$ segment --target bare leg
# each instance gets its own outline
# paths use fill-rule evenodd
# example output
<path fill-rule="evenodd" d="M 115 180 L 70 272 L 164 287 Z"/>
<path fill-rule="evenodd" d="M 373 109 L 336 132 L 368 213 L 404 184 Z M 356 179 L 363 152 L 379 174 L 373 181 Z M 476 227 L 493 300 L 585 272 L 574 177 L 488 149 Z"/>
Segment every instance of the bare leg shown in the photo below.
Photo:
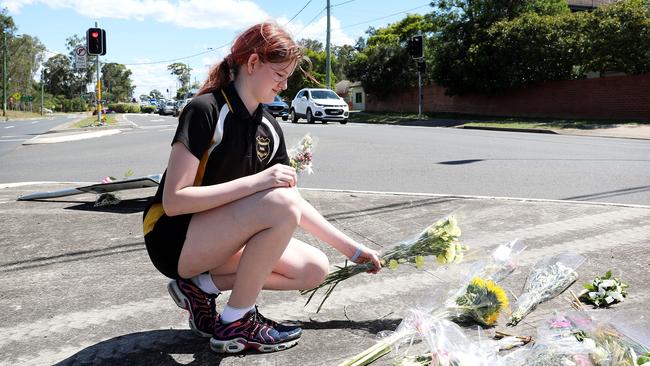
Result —
<path fill-rule="evenodd" d="M 329 271 L 329 263 L 326 255 L 316 248 L 299 240 L 292 238 L 285 250 L 273 269 L 272 273 L 267 277 L 262 288 L 269 290 L 299 290 L 312 288 L 321 283 Z M 210 271 L 214 282 L 220 290 L 224 291 L 232 289 L 238 271 L 239 261 L 242 251 L 239 251 L 223 265 Z"/>
<path fill-rule="evenodd" d="M 179 260 L 178 271 L 181 276 L 187 278 L 222 266 L 234 255 L 242 249 L 236 276 L 232 285 L 232 291 L 228 304 L 233 307 L 242 308 L 253 305 L 266 280 L 279 260 L 300 220 L 299 198 L 293 189 L 285 188 L 277 188 L 260 192 L 223 206 L 193 215 Z"/>

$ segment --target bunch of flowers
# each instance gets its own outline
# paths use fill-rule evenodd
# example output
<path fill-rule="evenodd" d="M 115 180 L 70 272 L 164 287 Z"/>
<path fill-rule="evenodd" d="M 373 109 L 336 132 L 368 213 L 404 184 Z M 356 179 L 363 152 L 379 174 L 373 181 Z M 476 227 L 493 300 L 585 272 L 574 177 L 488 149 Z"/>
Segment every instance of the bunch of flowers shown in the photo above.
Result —
<path fill-rule="evenodd" d="M 502 311 L 508 307 L 509 301 L 504 289 L 491 280 L 487 280 L 480 277 L 476 276 L 470 282 L 467 286 L 464 294 L 458 296 L 455 300 L 455 309 L 457 313 L 454 319 L 462 323 L 474 322 L 481 325 L 490 326 L 494 325 Z"/>
<path fill-rule="evenodd" d="M 411 263 L 420 269 L 424 264 L 424 256 L 435 256 L 439 264 L 450 263 L 459 263 L 463 257 L 463 253 L 467 248 L 461 245 L 458 241 L 461 231 L 454 216 L 449 216 L 444 219 L 439 220 L 422 231 L 415 239 L 403 242 L 385 251 L 380 257 L 381 265 L 395 270 L 401 263 Z M 344 266 L 337 266 L 336 270 L 330 273 L 321 284 L 314 288 L 301 291 L 302 295 L 310 295 L 305 305 L 307 305 L 319 289 L 327 288 L 317 311 L 321 309 L 324 303 L 338 284 L 354 276 L 368 271 L 373 268 L 373 264 L 369 262 L 347 266 L 347 261 Z"/>
<path fill-rule="evenodd" d="M 314 140 L 310 134 L 306 134 L 306 135 L 302 137 L 298 143 L 288 150 L 288 154 L 290 159 L 290 165 L 299 173 L 305 172 L 309 175 L 313 173 L 312 162 L 312 150 L 314 146 Z"/>
<path fill-rule="evenodd" d="M 580 295 L 579 299 L 584 302 L 593 304 L 597 307 L 607 307 L 618 302 L 622 302 L 627 295 L 627 289 L 629 286 L 618 279 L 612 276 L 611 270 L 601 277 L 597 276 L 592 282 L 584 285 L 585 289 Z"/>
<path fill-rule="evenodd" d="M 508 324 L 514 326 L 516 325 L 539 304 L 557 296 L 567 289 L 571 284 L 577 280 L 578 275 L 575 269 L 584 262 L 584 257 L 576 254 L 565 253 L 550 258 L 539 261 L 531 270 L 526 280 L 523 291 L 517 301 L 515 310 L 512 313 Z"/>
<path fill-rule="evenodd" d="M 512 257 L 525 249 L 520 243 L 514 241 L 507 244 L 500 245 L 470 279 L 449 297 L 441 307 L 434 307 L 426 311 L 410 310 L 395 332 L 342 364 L 341 366 L 353 366 L 367 365 L 386 354 L 391 352 L 392 348 L 399 348 L 401 344 L 412 344 L 416 338 L 427 338 L 430 344 L 437 344 L 431 348 L 431 365 L 492 365 L 493 363 L 476 363 L 475 354 L 482 355 L 477 359 L 486 360 L 485 351 L 468 351 L 471 347 L 457 337 L 445 347 L 440 347 L 440 342 L 447 342 L 450 338 L 442 335 L 457 334 L 451 331 L 445 332 L 438 329 L 440 325 L 449 323 L 448 319 L 461 323 L 471 323 L 491 326 L 495 324 L 501 312 L 507 308 L 509 302 L 505 292 L 493 279 L 503 279 L 516 268 Z M 401 356 L 401 362 L 425 362 L 429 355 L 414 357 Z M 457 356 L 453 358 L 448 358 L 450 346 L 464 344 L 457 351 Z M 456 324 L 455 328 L 446 326 L 446 330 L 459 328 Z M 498 351 L 499 345 L 493 347 Z M 439 330 L 431 333 L 431 329 Z"/>

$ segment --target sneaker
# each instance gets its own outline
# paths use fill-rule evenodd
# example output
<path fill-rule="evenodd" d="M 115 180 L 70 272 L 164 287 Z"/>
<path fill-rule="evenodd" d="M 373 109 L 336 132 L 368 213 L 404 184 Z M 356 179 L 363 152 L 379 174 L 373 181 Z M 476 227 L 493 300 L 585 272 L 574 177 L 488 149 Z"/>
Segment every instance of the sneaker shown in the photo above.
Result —
<path fill-rule="evenodd" d="M 243 318 L 228 324 L 224 324 L 219 320 L 215 320 L 214 332 L 210 342 L 210 347 L 214 352 L 223 353 L 237 353 L 249 349 L 253 349 L 259 352 L 272 352 L 279 351 L 290 348 L 296 345 L 303 331 L 298 327 L 284 327 L 264 317 L 256 310 L 250 310 Z"/>
<path fill-rule="evenodd" d="M 189 312 L 189 325 L 192 330 L 203 337 L 211 337 L 214 329 L 215 321 L 219 316 L 215 309 L 215 300 L 218 295 L 210 294 L 204 292 L 190 280 L 182 279 L 169 281 L 167 288 L 172 298 L 179 307 L 185 309 Z"/>

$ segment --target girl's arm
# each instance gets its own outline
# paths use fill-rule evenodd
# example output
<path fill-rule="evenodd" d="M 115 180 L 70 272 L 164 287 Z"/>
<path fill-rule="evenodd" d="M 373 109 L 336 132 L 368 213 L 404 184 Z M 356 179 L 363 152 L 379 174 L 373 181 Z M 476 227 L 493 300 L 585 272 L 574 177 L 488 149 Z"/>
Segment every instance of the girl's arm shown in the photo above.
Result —
<path fill-rule="evenodd" d="M 369 261 L 373 262 L 375 269 L 371 272 L 377 272 L 381 267 L 379 260 L 378 252 L 369 248 L 362 244 L 356 242 L 331 224 L 307 201 L 300 197 L 301 214 L 300 226 L 304 229 L 330 245 L 338 251 L 349 258 L 353 257 L 358 249 L 360 253 L 354 263 L 363 263 Z"/>
<path fill-rule="evenodd" d="M 278 187 L 291 187 L 295 185 L 296 179 L 296 174 L 293 168 L 280 164 L 274 166 L 259 173 L 220 184 L 207 186 L 194 186 L 194 181 L 200 162 L 182 143 L 175 143 L 172 147 L 167 170 L 163 195 L 163 206 L 165 213 L 169 216 L 199 212 L 218 207 L 263 190 Z"/>

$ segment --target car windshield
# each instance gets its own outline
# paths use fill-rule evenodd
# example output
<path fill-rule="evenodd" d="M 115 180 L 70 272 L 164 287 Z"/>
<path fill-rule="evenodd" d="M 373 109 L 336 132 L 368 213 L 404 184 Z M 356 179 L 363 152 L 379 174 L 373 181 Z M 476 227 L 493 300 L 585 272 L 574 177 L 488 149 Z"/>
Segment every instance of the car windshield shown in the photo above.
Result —
<path fill-rule="evenodd" d="M 313 90 L 315 91 L 311 91 L 312 97 L 314 99 L 339 99 L 338 95 L 332 91 L 326 90 Z"/>
<path fill-rule="evenodd" d="M 276 95 L 274 99 L 274 102 L 282 102 L 282 101 L 281 97 Z"/>

